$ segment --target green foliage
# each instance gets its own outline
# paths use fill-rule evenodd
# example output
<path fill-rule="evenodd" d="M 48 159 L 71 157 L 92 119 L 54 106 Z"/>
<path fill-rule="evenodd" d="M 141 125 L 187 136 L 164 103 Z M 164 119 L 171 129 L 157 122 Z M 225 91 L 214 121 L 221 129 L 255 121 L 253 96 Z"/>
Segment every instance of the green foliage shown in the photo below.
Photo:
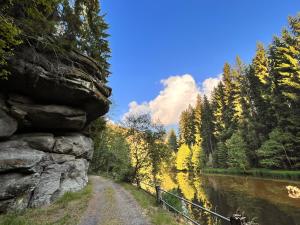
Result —
<path fill-rule="evenodd" d="M 178 148 L 177 141 L 177 137 L 175 132 L 174 129 L 171 129 L 168 135 L 167 140 L 167 144 L 170 150 L 171 150 L 176 153 Z"/>
<path fill-rule="evenodd" d="M 226 146 L 223 142 L 219 142 L 218 141 L 216 150 L 213 154 L 213 163 L 214 167 L 217 167 L 226 168 L 227 164 L 228 156 L 228 150 Z"/>
<path fill-rule="evenodd" d="M 0 79 L 7 78 L 8 74 L 9 76 L 9 71 L 5 68 L 7 65 L 7 58 L 13 55 L 13 51 L 14 47 L 19 45 L 23 42 L 19 39 L 20 32 L 21 32 L 19 28 L 15 26 L 11 20 L 12 19 L 6 18 L 3 16 L 1 10 L 0 13 L 0 63 Z"/>
<path fill-rule="evenodd" d="M 264 142 L 262 146 L 256 151 L 260 159 L 260 166 L 267 168 L 286 168 L 293 169 L 296 165 L 297 157 L 297 153 L 293 147 L 293 142 L 295 137 L 290 133 L 284 132 L 276 127 L 270 134 L 268 140 Z"/>
<path fill-rule="evenodd" d="M 190 104 L 188 108 L 181 113 L 179 123 L 179 142 L 180 144 L 184 144 L 184 143 L 190 146 L 194 143 L 195 143 L 195 123 L 194 125 L 195 117 L 195 113 L 194 109 Z"/>
<path fill-rule="evenodd" d="M 171 156 L 171 152 L 168 148 L 163 139 L 165 135 L 165 131 L 162 125 L 152 122 L 150 114 L 132 114 L 127 116 L 124 121 L 123 125 L 125 129 L 125 135 L 128 142 L 130 146 L 130 151 L 131 163 L 133 167 L 133 173 L 132 173 L 134 182 L 139 186 L 141 181 L 149 178 L 150 179 L 149 175 L 152 175 L 155 181 L 158 173 L 160 164 Z"/>
<path fill-rule="evenodd" d="M 201 115 L 201 126 L 200 128 L 202 140 L 201 146 L 202 146 L 203 151 L 207 156 L 212 153 L 215 148 L 214 124 L 213 121 L 214 116 L 213 115 L 213 111 L 211 107 L 211 105 L 206 96 L 204 94 L 204 97 Z"/>
<path fill-rule="evenodd" d="M 154 196 L 148 193 L 143 190 L 129 184 L 124 183 L 123 186 L 133 195 L 136 200 L 142 207 L 145 211 L 147 215 L 150 219 L 152 223 L 152 224 L 159 225 L 177 225 L 180 224 L 176 222 L 176 218 L 166 210 L 163 210 L 157 205 L 156 200 Z"/>
<path fill-rule="evenodd" d="M 164 200 L 169 204 L 174 207 L 174 208 L 180 212 L 184 211 L 183 210 L 183 208 L 181 200 L 176 197 L 172 195 L 167 193 L 163 193 L 162 196 L 163 200 Z M 168 191 L 169 192 L 178 196 L 181 194 L 179 192 L 178 189 L 173 189 Z M 170 211 L 175 211 L 171 209 L 170 209 Z"/>
<path fill-rule="evenodd" d="M 110 48 L 107 40 L 108 36 L 107 32 L 108 26 L 104 20 L 104 16 L 101 15 L 99 1 L 97 0 L 77 0 L 73 1 L 69 0 L 5 0 L 0 2 L 0 35 L 1 39 L 0 46 L 0 64 L 1 68 L 0 75 L 3 77 L 8 75 L 9 71 L 2 67 L 6 65 L 8 57 L 12 56 L 13 51 L 18 51 L 16 47 L 22 43 L 22 46 L 26 46 L 42 48 L 49 50 L 62 52 L 72 49 L 95 59 L 99 66 L 101 78 L 104 82 L 109 73 L 109 65 L 108 60 L 110 56 Z"/>
<path fill-rule="evenodd" d="M 118 180 L 123 180 L 127 178 L 131 171 L 130 162 L 129 151 L 129 147 L 125 138 L 118 129 L 111 125 L 105 125 L 105 122 L 101 119 L 99 119 L 93 123 L 94 129 L 93 133 L 94 147 L 95 148 L 92 161 L 90 167 L 90 172 L 95 173 L 100 173 L 106 172 L 106 174 Z"/>
<path fill-rule="evenodd" d="M 249 164 L 248 163 L 246 154 L 247 150 L 247 146 L 240 133 L 239 132 L 235 132 L 232 136 L 231 138 L 226 141 L 226 146 L 228 150 L 228 160 L 227 165 L 230 167 L 244 169 L 244 170 L 248 168 Z"/>
<path fill-rule="evenodd" d="M 243 175 L 268 178 L 280 179 L 295 180 L 300 180 L 300 171 L 280 170 L 263 169 L 259 168 L 243 170 L 244 169 L 234 168 L 228 168 L 224 169 L 218 168 L 206 168 L 201 171 L 205 173 L 220 174 Z"/>
<path fill-rule="evenodd" d="M 234 66 L 224 63 L 222 80 L 215 88 L 209 101 L 205 95 L 202 103 L 199 99 L 194 109 L 194 113 L 189 113 L 185 109 L 180 119 L 181 142 L 192 146 L 195 140 L 200 139 L 203 153 L 199 160 L 204 165 L 222 168 L 231 167 L 245 169 L 249 167 L 283 168 L 292 169 L 300 168 L 300 50 L 300 14 L 294 17 L 289 17 L 289 28 L 284 29 L 280 37 L 275 37 L 267 51 L 261 43 L 257 44 L 256 53 L 250 65 L 244 65 L 238 56 Z M 194 131 L 194 140 L 191 139 L 190 130 Z M 200 131 L 199 135 L 197 128 L 200 123 Z M 190 122 L 194 126 L 186 126 Z M 194 127 L 188 130 L 187 127 Z M 195 158 L 192 163 L 195 164 Z"/>

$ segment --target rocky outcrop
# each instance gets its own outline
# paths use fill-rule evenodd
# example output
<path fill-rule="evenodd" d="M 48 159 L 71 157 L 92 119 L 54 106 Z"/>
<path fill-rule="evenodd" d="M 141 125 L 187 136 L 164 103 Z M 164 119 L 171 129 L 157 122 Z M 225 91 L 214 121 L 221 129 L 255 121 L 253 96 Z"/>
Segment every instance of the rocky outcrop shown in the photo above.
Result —
<path fill-rule="evenodd" d="M 49 204 L 67 191 L 77 191 L 83 188 L 88 182 L 87 171 L 93 152 L 93 141 L 82 133 L 85 127 L 92 121 L 108 111 L 109 103 L 110 89 L 104 85 L 104 81 L 101 77 L 101 69 L 94 60 L 76 52 L 70 52 L 66 55 L 58 54 L 59 56 L 34 48 L 24 48 L 18 52 L 9 61 L 11 75 L 8 80 L 0 80 L 0 212 L 23 209 L 29 207 L 38 207 Z"/>

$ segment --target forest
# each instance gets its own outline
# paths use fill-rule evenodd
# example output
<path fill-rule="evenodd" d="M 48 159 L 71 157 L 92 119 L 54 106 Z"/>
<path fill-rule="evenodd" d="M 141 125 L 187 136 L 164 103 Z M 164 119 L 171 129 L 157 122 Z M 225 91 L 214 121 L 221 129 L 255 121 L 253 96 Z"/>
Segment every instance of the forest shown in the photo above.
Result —
<path fill-rule="evenodd" d="M 155 180 L 164 164 L 175 170 L 199 172 L 206 168 L 220 168 L 225 169 L 232 168 L 244 171 L 254 168 L 264 168 L 274 170 L 296 170 L 300 168 L 300 110 L 299 106 L 300 86 L 300 15 L 288 19 L 289 27 L 283 29 L 280 37 L 274 36 L 272 43 L 266 49 L 261 43 L 257 44 L 256 53 L 250 65 L 245 65 L 237 55 L 235 65 L 224 64 L 222 79 L 209 97 L 198 95 L 196 105 L 191 105 L 180 114 L 178 133 L 171 129 L 168 133 L 163 127 L 153 122 L 149 114 L 131 115 L 120 124 L 105 124 L 103 119 L 94 124 L 94 132 L 101 135 L 97 137 L 95 154 L 91 169 L 94 172 L 103 170 L 119 178 L 138 182 L 151 176 Z M 96 131 L 98 126 L 105 129 Z"/>
<path fill-rule="evenodd" d="M 257 44 L 256 53 L 250 65 L 245 65 L 237 55 L 235 65 L 224 64 L 222 80 L 214 90 L 209 100 L 206 96 L 199 96 L 195 107 L 191 106 L 182 112 L 179 123 L 179 149 L 177 157 L 177 169 L 189 169 L 188 157 L 192 156 L 191 162 L 199 161 L 199 163 L 192 163 L 194 167 L 238 168 L 243 169 L 262 167 L 262 168 L 295 170 L 300 168 L 300 63 L 300 15 L 288 19 L 289 27 L 282 30 L 281 36 L 274 36 L 272 43 L 266 49 L 261 43 Z"/>

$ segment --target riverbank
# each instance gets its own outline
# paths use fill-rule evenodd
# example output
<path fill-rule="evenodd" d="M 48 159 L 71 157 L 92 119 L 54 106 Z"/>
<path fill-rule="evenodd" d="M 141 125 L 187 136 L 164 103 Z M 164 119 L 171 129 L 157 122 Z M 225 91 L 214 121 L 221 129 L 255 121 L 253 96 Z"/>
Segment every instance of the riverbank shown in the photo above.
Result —
<path fill-rule="evenodd" d="M 279 170 L 261 169 L 253 169 L 245 170 L 234 168 L 223 169 L 219 168 L 206 168 L 201 170 L 201 172 L 205 174 L 219 174 L 234 175 L 249 176 L 265 178 L 277 179 L 290 180 L 299 181 L 300 179 L 300 171 Z"/>

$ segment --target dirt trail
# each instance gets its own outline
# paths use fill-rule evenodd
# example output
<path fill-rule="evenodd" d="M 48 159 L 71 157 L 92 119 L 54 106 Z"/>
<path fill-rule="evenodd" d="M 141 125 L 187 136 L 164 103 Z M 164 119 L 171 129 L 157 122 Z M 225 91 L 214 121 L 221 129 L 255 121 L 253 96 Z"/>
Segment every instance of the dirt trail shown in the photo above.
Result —
<path fill-rule="evenodd" d="M 81 220 L 80 225 L 150 225 L 149 221 L 138 204 L 130 193 L 121 186 L 107 179 L 97 176 L 91 176 L 90 178 L 93 184 L 93 195 L 90 201 L 86 212 Z"/>

